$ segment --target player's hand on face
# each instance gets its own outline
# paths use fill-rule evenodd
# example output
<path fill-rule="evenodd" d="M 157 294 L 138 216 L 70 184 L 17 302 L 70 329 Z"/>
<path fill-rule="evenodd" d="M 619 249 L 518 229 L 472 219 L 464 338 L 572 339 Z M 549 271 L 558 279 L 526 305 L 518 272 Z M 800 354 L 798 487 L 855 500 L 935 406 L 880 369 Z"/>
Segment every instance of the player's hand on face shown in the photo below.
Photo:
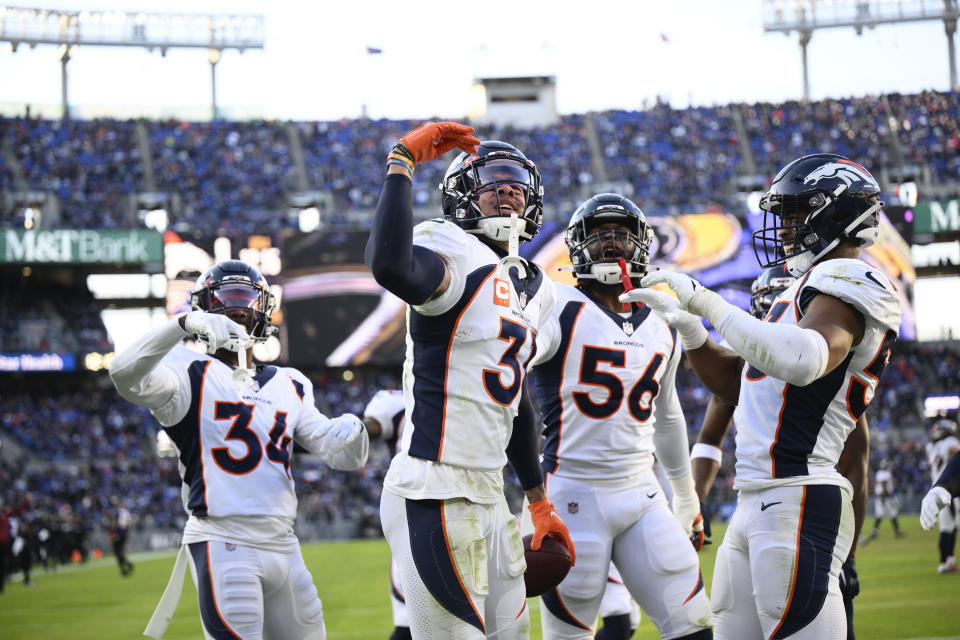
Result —
<path fill-rule="evenodd" d="M 535 550 L 539 550 L 546 535 L 553 534 L 565 545 L 570 552 L 574 566 L 576 561 L 576 555 L 573 542 L 567 527 L 548 498 L 544 498 L 528 505 L 534 526 L 534 531 L 530 547 Z"/>
<path fill-rule="evenodd" d="M 950 494 L 943 486 L 934 486 L 923 498 L 921 506 L 921 525 L 924 530 L 929 530 L 933 527 L 937 520 L 938 513 L 944 508 L 949 505 L 952 499 Z"/>
<path fill-rule="evenodd" d="M 476 148 L 482 141 L 471 134 L 475 131 L 471 126 L 450 122 L 428 122 L 404 135 L 400 140 L 398 145 L 408 152 L 411 160 L 415 163 L 431 161 L 455 148 L 471 153 L 476 152 Z"/>
<path fill-rule="evenodd" d="M 189 333 L 196 335 L 199 341 L 206 345 L 207 353 L 212 355 L 221 348 L 227 348 L 236 351 L 249 345 L 250 338 L 245 328 L 241 325 L 222 314 L 215 314 L 202 311 L 193 311 L 184 316 L 184 329 Z"/>

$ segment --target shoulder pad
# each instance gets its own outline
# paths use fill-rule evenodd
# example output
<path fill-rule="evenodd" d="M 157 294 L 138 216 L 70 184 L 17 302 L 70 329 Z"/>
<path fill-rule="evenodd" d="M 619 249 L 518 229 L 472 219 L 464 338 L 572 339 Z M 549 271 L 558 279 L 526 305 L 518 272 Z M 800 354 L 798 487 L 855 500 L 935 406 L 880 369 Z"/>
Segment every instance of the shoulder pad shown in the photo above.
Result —
<path fill-rule="evenodd" d="M 815 265 L 807 277 L 802 280 L 801 291 L 808 288 L 812 288 L 821 293 L 833 296 L 851 305 L 863 314 L 865 319 L 869 319 L 889 329 L 899 330 L 902 313 L 899 295 L 882 271 L 860 260 L 846 259 L 834 259 Z"/>

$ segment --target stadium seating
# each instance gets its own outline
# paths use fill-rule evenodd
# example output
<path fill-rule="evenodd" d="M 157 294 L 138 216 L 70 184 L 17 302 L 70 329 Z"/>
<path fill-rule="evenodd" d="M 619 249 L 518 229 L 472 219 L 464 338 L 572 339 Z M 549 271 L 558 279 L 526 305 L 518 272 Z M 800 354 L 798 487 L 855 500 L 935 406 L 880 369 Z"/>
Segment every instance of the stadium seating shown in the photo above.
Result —
<path fill-rule="evenodd" d="M 329 194 L 328 211 L 332 224 L 350 224 L 350 212 L 375 208 L 382 182 L 384 157 L 397 138 L 419 122 L 403 120 L 346 119 L 334 122 L 218 121 L 198 123 L 174 121 L 146 122 L 146 144 L 138 144 L 137 122 L 120 120 L 56 121 L 22 118 L 0 118 L 0 192 L 16 190 L 16 168 L 4 156 L 13 155 L 28 189 L 55 195 L 61 205 L 58 226 L 68 228 L 137 228 L 135 193 L 153 191 L 167 193 L 172 221 L 182 230 L 199 229 L 237 235 L 268 232 L 297 223 L 285 215 L 291 195 L 304 190 Z M 758 103 L 676 109 L 660 103 L 645 111 L 618 111 L 564 116 L 554 125 L 529 129 L 506 127 L 481 127 L 481 137 L 511 141 L 537 163 L 542 173 L 547 214 L 563 218 L 583 199 L 596 189 L 622 189 L 651 214 L 695 213 L 715 207 L 742 214 L 736 179 L 749 174 L 755 181 L 769 179 L 786 159 L 816 151 L 836 152 L 866 163 L 874 172 L 911 166 L 937 184 L 960 182 L 960 94 L 929 91 L 914 95 L 872 96 L 779 104 Z M 415 207 L 435 207 L 438 203 L 437 188 L 446 166 L 442 162 L 418 166 L 414 192 Z M 149 185 L 141 153 L 148 153 L 153 179 Z M 0 219 L 15 217 L 15 211 L 2 211 Z"/>

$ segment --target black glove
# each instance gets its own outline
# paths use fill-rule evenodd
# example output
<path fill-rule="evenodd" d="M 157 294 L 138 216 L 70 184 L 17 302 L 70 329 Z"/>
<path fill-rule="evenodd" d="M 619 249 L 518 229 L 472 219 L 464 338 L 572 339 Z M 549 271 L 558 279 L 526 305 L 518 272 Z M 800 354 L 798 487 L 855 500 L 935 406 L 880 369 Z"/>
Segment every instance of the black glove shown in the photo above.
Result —
<path fill-rule="evenodd" d="M 712 537 L 711 524 L 711 515 L 712 509 L 705 503 L 701 503 L 701 513 L 703 520 L 704 531 L 705 537 L 709 539 Z"/>
<path fill-rule="evenodd" d="M 843 563 L 839 577 L 840 589 L 842 595 L 845 600 L 852 600 L 860 593 L 860 586 L 858 574 L 854 558 L 849 558 Z"/>

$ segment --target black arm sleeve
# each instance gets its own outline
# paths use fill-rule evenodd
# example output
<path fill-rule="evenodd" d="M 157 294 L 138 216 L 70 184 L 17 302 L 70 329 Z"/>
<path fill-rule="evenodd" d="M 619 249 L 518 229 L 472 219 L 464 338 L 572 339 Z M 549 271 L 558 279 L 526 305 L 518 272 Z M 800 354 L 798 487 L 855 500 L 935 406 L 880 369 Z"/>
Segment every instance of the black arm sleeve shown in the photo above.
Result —
<path fill-rule="evenodd" d="M 536 424 L 536 413 L 528 393 L 526 384 L 524 384 L 520 401 L 518 415 L 514 420 L 512 435 L 506 449 L 508 459 L 522 487 L 525 491 L 543 484 L 543 477 L 539 461 L 539 439 Z"/>
<path fill-rule="evenodd" d="M 940 485 L 947 489 L 953 498 L 960 497 L 960 451 L 952 456 L 942 473 L 935 484 Z"/>
<path fill-rule="evenodd" d="M 389 174 L 385 180 L 365 252 L 365 261 L 379 284 L 406 302 L 416 305 L 426 302 L 442 283 L 445 271 L 445 265 L 441 257 L 427 248 L 413 245 L 412 240 L 413 216 L 410 178 L 401 174 Z"/>

